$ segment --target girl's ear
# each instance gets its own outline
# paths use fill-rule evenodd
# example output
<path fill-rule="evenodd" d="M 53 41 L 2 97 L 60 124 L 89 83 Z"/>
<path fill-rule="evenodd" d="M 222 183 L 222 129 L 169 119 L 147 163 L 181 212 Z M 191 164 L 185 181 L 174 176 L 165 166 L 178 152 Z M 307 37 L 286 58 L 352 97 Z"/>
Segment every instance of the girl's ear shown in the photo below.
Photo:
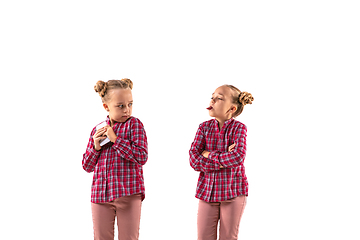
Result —
<path fill-rule="evenodd" d="M 237 106 L 233 106 L 231 109 L 231 112 L 234 113 L 237 111 Z"/>
<path fill-rule="evenodd" d="M 108 105 L 105 103 L 103 103 L 103 106 L 106 111 L 109 111 Z"/>

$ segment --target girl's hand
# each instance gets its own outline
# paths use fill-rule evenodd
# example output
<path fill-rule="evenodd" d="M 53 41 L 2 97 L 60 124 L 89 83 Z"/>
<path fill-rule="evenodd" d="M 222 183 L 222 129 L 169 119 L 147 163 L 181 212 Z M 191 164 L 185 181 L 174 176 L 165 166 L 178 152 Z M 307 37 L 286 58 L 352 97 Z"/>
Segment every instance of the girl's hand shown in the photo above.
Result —
<path fill-rule="evenodd" d="M 210 153 L 209 151 L 205 150 L 202 152 L 202 156 L 206 158 L 208 158 L 208 157 Z"/>
<path fill-rule="evenodd" d="M 229 145 L 228 152 L 229 152 L 233 151 L 235 147 L 236 143 L 232 144 L 230 147 Z"/>
<path fill-rule="evenodd" d="M 113 127 L 111 127 L 108 125 L 104 127 L 106 130 L 106 131 L 105 135 L 109 138 L 111 142 L 115 143 L 115 142 L 117 138 L 117 136 L 112 128 Z"/>
<path fill-rule="evenodd" d="M 106 136 L 104 136 L 104 135 L 106 131 L 106 130 L 103 126 L 103 128 L 98 129 L 94 135 L 93 136 L 94 144 L 94 148 L 96 151 L 100 151 L 101 150 L 100 141 L 106 138 Z"/>

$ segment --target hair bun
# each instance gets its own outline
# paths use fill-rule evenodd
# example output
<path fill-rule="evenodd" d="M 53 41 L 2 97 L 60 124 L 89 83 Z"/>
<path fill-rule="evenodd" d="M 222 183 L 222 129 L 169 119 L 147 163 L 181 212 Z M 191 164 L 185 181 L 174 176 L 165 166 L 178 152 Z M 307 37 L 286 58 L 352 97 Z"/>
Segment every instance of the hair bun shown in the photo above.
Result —
<path fill-rule="evenodd" d="M 107 82 L 106 82 L 99 80 L 94 87 L 94 90 L 99 93 L 100 97 L 104 98 L 103 97 L 105 96 L 107 88 L 107 84 L 108 86 Z"/>
<path fill-rule="evenodd" d="M 251 93 L 245 92 L 241 92 L 239 98 L 239 102 L 244 105 L 248 104 L 252 104 L 252 102 L 254 99 Z"/>
<path fill-rule="evenodd" d="M 131 90 L 133 87 L 133 82 L 129 79 L 127 78 L 121 79 L 122 83 L 123 81 Z"/>

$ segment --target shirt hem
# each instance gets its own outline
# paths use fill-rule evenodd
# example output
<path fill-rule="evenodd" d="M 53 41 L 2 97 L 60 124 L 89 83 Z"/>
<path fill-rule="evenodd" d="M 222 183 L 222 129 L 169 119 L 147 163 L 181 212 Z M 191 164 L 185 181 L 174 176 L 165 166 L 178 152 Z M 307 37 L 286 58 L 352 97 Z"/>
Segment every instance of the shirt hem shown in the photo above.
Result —
<path fill-rule="evenodd" d="M 248 197 L 248 193 L 244 193 L 246 194 L 239 194 L 229 197 L 224 198 L 224 199 L 219 200 L 213 199 L 215 200 L 209 199 L 207 199 L 207 200 L 199 196 L 195 196 L 195 198 L 196 198 L 203 201 L 210 203 L 221 202 L 229 200 L 236 197 L 242 196 L 246 195 L 244 196 Z"/>

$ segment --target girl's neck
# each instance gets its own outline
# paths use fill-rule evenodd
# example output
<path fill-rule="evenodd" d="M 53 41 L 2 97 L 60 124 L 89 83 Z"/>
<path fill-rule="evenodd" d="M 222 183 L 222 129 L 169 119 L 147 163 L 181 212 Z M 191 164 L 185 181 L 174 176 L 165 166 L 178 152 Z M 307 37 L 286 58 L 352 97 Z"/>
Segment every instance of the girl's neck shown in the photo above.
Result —
<path fill-rule="evenodd" d="M 116 122 L 114 120 L 110 119 L 110 127 L 113 127 Z"/>
<path fill-rule="evenodd" d="M 221 119 L 217 118 L 216 119 L 218 122 L 219 131 L 221 131 L 222 127 L 223 127 L 225 122 L 230 119 L 232 118 L 225 119 Z"/>

